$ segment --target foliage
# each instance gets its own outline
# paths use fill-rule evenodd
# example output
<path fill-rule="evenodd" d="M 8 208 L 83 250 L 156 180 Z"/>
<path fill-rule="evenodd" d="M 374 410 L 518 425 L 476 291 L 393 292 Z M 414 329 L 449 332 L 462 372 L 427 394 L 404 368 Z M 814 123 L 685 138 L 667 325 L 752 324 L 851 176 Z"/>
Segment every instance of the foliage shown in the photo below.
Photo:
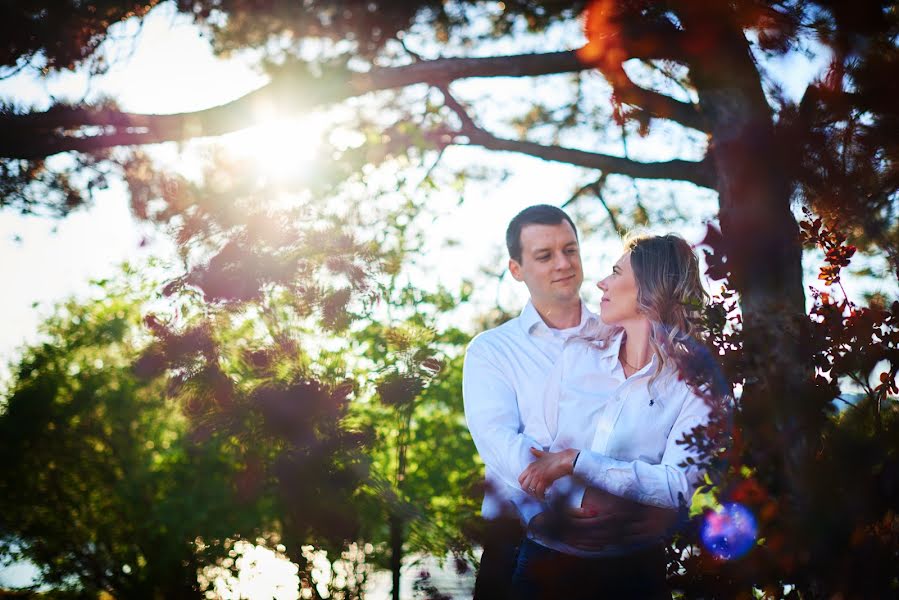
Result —
<path fill-rule="evenodd" d="M 862 560 L 895 573 L 888 550 L 895 545 L 892 422 L 895 379 L 895 305 L 862 307 L 816 291 L 811 318 L 806 313 L 802 274 L 802 244 L 823 244 L 827 262 L 821 281 L 835 284 L 854 251 L 885 259 L 891 276 L 899 273 L 896 163 L 897 115 L 893 83 L 899 66 L 899 11 L 894 1 L 737 1 L 449 2 L 260 2 L 196 0 L 170 4 L 205 30 L 217 52 L 253 54 L 270 83 L 226 105 L 179 115 L 133 115 L 104 98 L 40 110 L 7 104 L 0 111 L 0 206 L 65 215 L 114 177 L 126 180 L 135 215 L 170 231 L 180 250 L 184 271 L 164 289 L 170 308 L 145 320 L 155 339 L 138 362 L 138 371 L 150 378 L 166 373 L 169 391 L 185 407 L 194 436 L 229 439 L 252 493 L 274 492 L 290 557 L 305 566 L 299 547 L 312 537 L 339 547 L 361 534 L 388 537 L 397 557 L 397 526 L 389 534 L 371 525 L 448 491 L 430 479 L 455 456 L 469 456 L 450 383 L 457 375 L 459 334 L 450 328 L 432 335 L 438 315 L 454 303 L 382 280 L 400 272 L 406 255 L 384 242 L 384 207 L 410 213 L 428 200 L 439 159 L 450 145 L 518 153 L 580 167 L 583 180 L 570 201 L 592 198 L 617 232 L 630 223 L 684 221 L 676 196 L 611 193 L 618 177 L 683 182 L 717 193 L 717 228 L 710 227 L 710 277 L 727 280 L 730 290 L 711 315 L 712 344 L 735 398 L 732 419 L 716 424 L 719 431 L 734 430 L 734 443 L 712 464 L 714 491 L 756 508 L 765 542 L 745 560 L 720 564 L 701 552 L 677 583 L 692 594 L 713 596 L 744 592 L 863 595 L 891 589 L 889 576 L 843 577 Z M 199 178 L 161 172 L 142 148 L 153 143 L 219 135 L 252 124 L 252 104 L 262 99 L 288 113 L 328 108 L 364 141 L 327 146 L 311 180 L 266 181 L 223 155 L 213 155 Z M 1 63 L 8 70 L 39 68 L 44 75 L 81 65 L 99 71 L 111 25 L 156 5 L 64 2 L 48 7 L 26 2 L 4 4 Z M 491 98 L 457 97 L 457 80 L 531 78 L 554 91 L 491 116 Z M 788 98 L 765 67 L 768 58 L 788 58 L 804 51 L 829 62 L 799 100 Z M 655 135 L 685 143 L 672 160 L 645 161 L 628 154 L 629 139 Z M 575 17 L 581 48 L 538 53 L 545 32 L 572 31 Z M 449 509 L 433 501 L 425 510 L 448 543 L 457 535 L 441 521 L 469 510 L 465 501 Z M 443 434 L 459 441 L 445 457 L 425 453 L 424 436 Z M 832 404 L 850 380 L 866 399 L 838 412 Z M 412 171 L 429 169 L 412 202 L 396 201 Z M 371 465 L 381 484 L 367 487 L 366 428 L 376 439 Z M 384 305 L 409 309 L 402 317 L 371 320 L 380 294 Z M 801 230 L 790 207 L 798 199 L 814 213 Z M 417 519 L 410 530 L 410 547 L 428 547 Z M 365 524 L 346 519 L 357 501 L 368 507 Z M 434 379 L 424 364 L 439 353 L 446 369 Z M 882 359 L 890 363 L 879 383 L 868 378 Z M 869 473 L 845 457 L 857 451 Z M 715 437 L 693 442 L 714 450 Z M 399 344 L 396 332 L 417 332 Z M 497 47 L 524 53 L 496 56 Z M 624 155 L 604 153 L 614 143 Z M 471 462 L 457 472 L 466 480 Z"/>
<path fill-rule="evenodd" d="M 373 321 L 353 333 L 351 346 L 319 358 L 319 364 L 372 361 L 387 369 L 378 387 L 366 379 L 370 370 L 357 367 L 357 396 L 349 416 L 349 431 L 373 431 L 370 456 L 375 472 L 358 497 L 339 480 L 355 486 L 368 480 L 358 454 L 351 458 L 350 471 L 307 458 L 314 451 L 325 457 L 335 443 L 320 426 L 334 427 L 342 420 L 332 412 L 335 399 L 310 378 L 285 386 L 302 355 L 279 355 L 279 346 L 253 347 L 251 320 L 234 329 L 219 328 L 214 340 L 202 326 L 189 327 L 181 336 L 163 328 L 156 316 L 140 318 L 145 306 L 138 294 L 103 284 L 104 299 L 83 306 L 71 300 L 45 327 L 46 343 L 29 351 L 18 368 L 2 422 L 5 434 L 4 456 L 11 467 L 4 472 L 4 551 L 9 558 L 27 558 L 42 568 L 42 584 L 124 595 L 161 593 L 192 595 L 200 567 L 221 573 L 237 566 L 226 554 L 237 539 L 259 539 L 262 544 L 291 544 L 290 558 L 305 567 L 304 587 L 320 592 L 359 594 L 368 569 L 383 562 L 350 550 L 340 550 L 351 539 L 386 544 L 385 513 L 402 512 L 407 551 L 441 554 L 449 547 L 461 553 L 468 547 L 460 528 L 474 513 L 478 501 L 466 491 L 480 476 L 461 410 L 461 349 L 469 336 L 456 329 L 439 335 L 416 324 L 418 312 L 402 327 Z M 392 378 L 414 344 L 435 344 L 453 353 L 437 379 L 423 391 L 409 372 L 401 379 Z M 192 353 L 214 352 L 224 369 L 217 373 L 195 356 L 194 371 L 181 371 L 166 382 L 152 375 L 163 365 Z M 313 569 L 341 569 L 340 561 L 322 561 L 318 548 L 361 568 L 358 589 L 338 583 L 321 572 L 312 580 Z M 445 292 L 423 298 L 408 287 L 401 296 L 419 311 L 426 300 L 442 305 L 457 300 Z M 388 393 L 392 380 L 413 383 L 413 392 Z M 397 475 L 397 448 L 405 448 L 405 477 Z M 431 373 L 442 366 L 432 358 L 424 359 Z M 433 439 L 445 439 L 440 452 L 433 452 Z M 143 328 L 148 324 L 158 337 L 148 339 Z M 286 308 L 271 303 L 273 313 Z"/>
<path fill-rule="evenodd" d="M 398 558 L 408 535 L 410 552 L 434 551 L 449 544 L 460 552 L 469 548 L 461 533 L 461 522 L 475 511 L 475 498 L 459 493 L 476 480 L 474 450 L 465 427 L 458 390 L 461 374 L 461 349 L 469 337 L 454 327 L 438 334 L 432 323 L 440 314 L 468 298 L 441 289 L 434 293 L 396 285 L 411 249 L 401 243 L 410 205 L 377 217 L 393 226 L 369 226 L 383 238 L 358 242 L 352 232 L 364 230 L 356 215 L 327 214 L 313 199 L 279 212 L 255 212 L 267 190 L 258 190 L 250 174 L 244 197 L 236 207 L 229 198 L 200 193 L 193 183 L 148 171 L 147 178 L 131 182 L 136 194 L 160 192 L 168 204 L 156 203 L 144 217 L 155 220 L 181 240 L 185 274 L 170 281 L 140 325 L 149 336 L 122 361 L 133 362 L 133 370 L 187 418 L 179 422 L 194 444 L 212 444 L 222 439 L 229 451 L 221 457 L 231 467 L 237 497 L 266 507 L 265 515 L 245 515 L 253 527 L 213 536 L 200 535 L 205 562 L 229 570 L 236 561 L 222 557 L 239 532 L 248 540 L 263 532 L 271 544 L 284 544 L 286 555 L 301 566 L 301 586 L 316 595 L 328 593 L 358 595 L 370 560 L 358 552 L 345 561 L 322 561 L 320 550 L 335 558 L 371 542 L 384 543 L 383 515 L 404 513 Z M 358 565 L 360 581 L 322 585 L 322 568 L 339 569 L 344 563 Z M 451 356 L 439 381 L 425 390 L 421 377 L 431 379 L 441 365 L 430 357 L 432 342 Z M 396 323 L 389 315 L 372 313 L 377 302 L 408 315 Z M 430 452 L 431 434 L 453 439 L 441 453 Z M 396 476 L 396 453 L 401 448 L 409 477 Z M 375 264 L 390 265 L 387 286 L 381 286 Z M 370 375 L 373 369 L 383 372 L 378 384 Z M 394 426 L 404 433 L 397 444 Z M 374 468 L 375 479 L 369 479 L 369 462 Z M 372 442 L 369 457 L 362 450 Z"/>
<path fill-rule="evenodd" d="M 471 488 L 480 480 L 480 468 L 464 419 L 460 393 L 463 350 L 471 336 L 454 326 L 441 325 L 448 313 L 468 301 L 472 288 L 466 281 L 456 294 L 440 285 L 432 292 L 412 284 L 415 262 L 427 232 L 422 226 L 432 212 L 408 201 L 398 210 L 388 210 L 377 232 L 383 273 L 376 278 L 379 292 L 377 310 L 347 329 L 345 343 L 318 356 L 319 362 L 350 372 L 356 383 L 356 394 L 347 421 L 348 426 L 372 432 L 365 452 L 371 461 L 371 474 L 356 499 L 362 538 L 375 546 L 369 562 L 392 570 L 396 587 L 403 558 L 410 554 L 430 554 L 442 561 L 449 550 L 465 565 L 463 555 L 470 554 L 471 544 L 463 530 L 475 515 L 479 500 Z"/>
<path fill-rule="evenodd" d="M 357 338 L 361 356 L 375 364 L 382 375 L 374 397 L 355 405 L 356 418 L 372 426 L 375 436 L 371 451 L 375 477 L 370 498 L 372 514 L 366 520 L 372 530 L 366 539 L 383 543 L 388 541 L 387 516 L 397 512 L 408 531 L 408 552 L 430 554 L 441 557 L 449 550 L 461 552 L 469 548 L 461 527 L 474 515 L 478 502 L 471 488 L 480 478 L 480 470 L 463 416 L 460 393 L 463 347 L 469 336 L 455 329 L 439 333 L 415 323 L 413 318 L 400 325 L 372 323 Z M 453 353 L 440 362 L 426 353 L 423 367 L 414 354 L 438 348 Z M 369 377 L 370 369 L 360 369 L 358 377 Z M 426 372 L 416 374 L 416 366 Z"/>
<path fill-rule="evenodd" d="M 838 281 L 856 249 L 846 244 L 846 236 L 829 229 L 806 208 L 806 220 L 801 223 L 805 243 L 817 245 L 826 253 L 819 277 L 828 291 L 809 288 L 814 300 L 807 318 L 802 319 L 803 357 L 813 368 L 792 402 L 803 411 L 785 411 L 783 398 L 765 397 L 752 391 L 769 372 L 745 353 L 740 315 L 731 292 L 724 292 L 711 307 L 707 319 L 710 350 L 720 358 L 734 405 L 720 405 L 709 430 L 688 440 L 706 456 L 710 478 L 707 487 L 721 504 L 735 502 L 748 508 L 758 521 L 758 539 L 749 553 L 738 561 L 722 561 L 700 541 L 699 531 L 715 507 L 708 507 L 695 516 L 688 532 L 677 540 L 670 555 L 671 581 L 688 596 L 749 597 L 758 589 L 767 597 L 815 597 L 837 595 L 868 597 L 891 597 L 899 585 L 896 530 L 899 505 L 899 400 L 895 381 L 899 364 L 899 304 L 860 306 L 849 299 Z M 710 236 L 712 252 L 720 237 Z"/>
<path fill-rule="evenodd" d="M 279 530 L 288 555 L 310 577 L 312 564 L 303 547 L 310 543 L 334 556 L 355 539 L 387 548 L 396 574 L 404 552 L 435 551 L 448 545 L 460 552 L 470 547 L 461 534 L 461 520 L 474 514 L 474 498 L 460 491 L 475 480 L 474 449 L 465 427 L 458 390 L 461 374 L 461 351 L 469 336 L 453 327 L 437 332 L 436 319 L 465 300 L 470 290 L 455 295 L 441 288 L 431 294 L 399 280 L 408 277 L 407 266 L 422 242 L 415 205 L 409 202 L 368 215 L 328 213 L 313 196 L 296 208 L 262 216 L 205 201 L 190 205 L 190 223 L 173 222 L 173 236 L 185 240 L 192 253 L 211 246 L 212 259 L 195 261 L 187 274 L 167 284 L 164 293 L 177 309 L 144 320 L 156 338 L 136 366 L 142 373 L 169 373 L 169 393 L 180 398 L 197 432 L 221 432 L 233 438 L 244 461 L 259 468 L 257 492 L 264 492 L 266 480 L 274 486 L 281 523 Z M 454 438 L 436 455 L 428 449 L 437 433 Z M 434 353 L 448 353 L 450 369 L 434 379 L 441 366 Z M 394 530 L 383 526 L 392 517 L 398 520 Z M 378 232 L 360 241 L 356 236 L 367 231 Z M 254 189 L 246 201 L 253 202 L 259 192 Z M 303 219 L 290 218 L 299 209 Z"/>
<path fill-rule="evenodd" d="M 102 590 L 119 597 L 193 597 L 198 565 L 211 558 L 196 551 L 195 539 L 215 540 L 237 535 L 251 536 L 273 517 L 269 506 L 243 494 L 239 481 L 243 464 L 227 436 L 216 434 L 200 444 L 188 435 L 188 423 L 175 402 L 166 398 L 164 383 L 158 379 L 140 380 L 132 372 L 132 363 L 148 341 L 141 330 L 142 294 L 107 282 L 94 289 L 103 297 L 85 304 L 69 301 L 43 326 L 44 342 L 26 350 L 8 390 L 0 420 L 4 469 L 0 485 L 2 553 L 5 558 L 27 558 L 41 569 L 41 583 L 94 596 Z"/>

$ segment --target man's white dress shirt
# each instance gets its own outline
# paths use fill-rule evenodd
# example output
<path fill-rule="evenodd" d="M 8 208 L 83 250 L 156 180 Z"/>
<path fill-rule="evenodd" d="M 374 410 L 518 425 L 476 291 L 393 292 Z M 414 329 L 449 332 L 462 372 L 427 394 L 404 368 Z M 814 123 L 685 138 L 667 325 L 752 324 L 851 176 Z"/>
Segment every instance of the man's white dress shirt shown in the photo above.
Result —
<path fill-rule="evenodd" d="M 568 499 L 569 506 L 580 507 L 585 484 L 640 503 L 667 508 L 677 508 L 682 501 L 689 505 L 695 487 L 702 474 L 695 465 L 680 465 L 696 453 L 678 442 L 695 427 L 707 422 L 710 410 L 706 402 L 681 380 L 670 361 L 650 386 L 651 378 L 656 369 L 656 358 L 627 379 L 618 357 L 624 332 L 612 336 L 606 348 L 588 339 L 574 337 L 567 340 L 544 389 L 544 411 L 541 419 L 525 420 L 523 434 L 542 442 L 541 436 L 547 432 L 552 440 L 547 445 L 552 452 L 575 447 L 580 450 Z M 542 544 L 568 553 L 586 556 L 600 556 L 618 553 L 623 549 L 610 548 L 598 553 L 582 552 L 553 540 L 534 538 Z"/>
<path fill-rule="evenodd" d="M 474 338 L 467 349 L 464 363 L 463 384 L 464 409 L 468 426 L 477 449 L 486 466 L 487 489 L 482 507 L 482 515 L 489 519 L 508 513 L 513 506 L 525 524 L 544 509 L 538 501 L 520 489 L 518 476 L 534 458 L 528 449 L 548 447 L 552 440 L 544 420 L 544 400 L 548 379 L 561 355 L 566 340 L 598 326 L 599 318 L 582 304 L 579 326 L 564 330 L 555 330 L 547 326 L 529 300 L 520 315 L 493 329 L 483 332 Z"/>

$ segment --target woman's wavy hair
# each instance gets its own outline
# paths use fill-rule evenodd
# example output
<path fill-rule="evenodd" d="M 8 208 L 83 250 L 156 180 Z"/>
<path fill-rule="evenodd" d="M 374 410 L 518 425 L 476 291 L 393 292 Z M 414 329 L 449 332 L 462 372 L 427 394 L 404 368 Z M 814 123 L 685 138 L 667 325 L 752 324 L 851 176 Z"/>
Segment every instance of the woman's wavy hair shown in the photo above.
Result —
<path fill-rule="evenodd" d="M 650 379 L 650 387 L 669 365 L 680 371 L 694 355 L 697 346 L 696 342 L 701 336 L 700 326 L 704 308 L 709 298 L 701 283 L 699 262 L 689 243 L 676 234 L 660 235 L 630 235 L 624 239 L 624 250 L 630 252 L 630 259 L 638 290 L 637 300 L 638 308 L 648 319 L 651 325 L 650 345 L 657 361 L 657 368 Z M 597 340 L 604 345 L 621 329 L 615 326 Z"/>

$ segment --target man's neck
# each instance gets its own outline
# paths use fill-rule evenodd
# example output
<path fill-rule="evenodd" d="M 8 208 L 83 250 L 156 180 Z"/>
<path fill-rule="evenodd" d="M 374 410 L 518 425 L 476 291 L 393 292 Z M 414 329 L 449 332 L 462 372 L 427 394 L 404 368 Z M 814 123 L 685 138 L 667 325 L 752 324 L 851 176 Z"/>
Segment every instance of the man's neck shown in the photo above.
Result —
<path fill-rule="evenodd" d="M 581 302 L 578 298 L 573 304 L 563 305 L 556 304 L 543 306 L 538 306 L 535 302 L 534 307 L 543 321 L 550 328 L 559 330 L 566 329 L 578 326 L 581 321 Z"/>

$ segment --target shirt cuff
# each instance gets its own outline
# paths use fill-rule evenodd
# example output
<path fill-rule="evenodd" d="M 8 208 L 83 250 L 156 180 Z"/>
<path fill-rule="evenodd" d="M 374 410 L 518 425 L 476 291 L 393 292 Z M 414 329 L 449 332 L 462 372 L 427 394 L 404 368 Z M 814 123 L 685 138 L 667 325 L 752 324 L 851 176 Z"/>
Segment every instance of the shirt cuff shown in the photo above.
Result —
<path fill-rule="evenodd" d="M 594 452 L 581 451 L 572 473 L 588 484 L 594 487 L 602 487 L 603 475 L 608 467 L 608 457 Z"/>
<path fill-rule="evenodd" d="M 577 509 L 582 507 L 582 505 L 586 490 L 586 486 L 580 483 L 574 483 L 567 496 L 567 500 L 569 508 Z"/>
<path fill-rule="evenodd" d="M 558 479 L 550 486 L 546 492 L 546 496 L 548 503 L 552 505 L 560 501 L 564 501 L 565 506 L 571 508 L 580 508 L 586 489 L 587 488 L 571 475 L 567 475 Z"/>
<path fill-rule="evenodd" d="M 543 507 L 541 503 L 532 497 L 528 496 L 528 497 L 514 501 L 519 513 L 523 526 L 527 528 L 532 519 L 543 511 Z"/>

